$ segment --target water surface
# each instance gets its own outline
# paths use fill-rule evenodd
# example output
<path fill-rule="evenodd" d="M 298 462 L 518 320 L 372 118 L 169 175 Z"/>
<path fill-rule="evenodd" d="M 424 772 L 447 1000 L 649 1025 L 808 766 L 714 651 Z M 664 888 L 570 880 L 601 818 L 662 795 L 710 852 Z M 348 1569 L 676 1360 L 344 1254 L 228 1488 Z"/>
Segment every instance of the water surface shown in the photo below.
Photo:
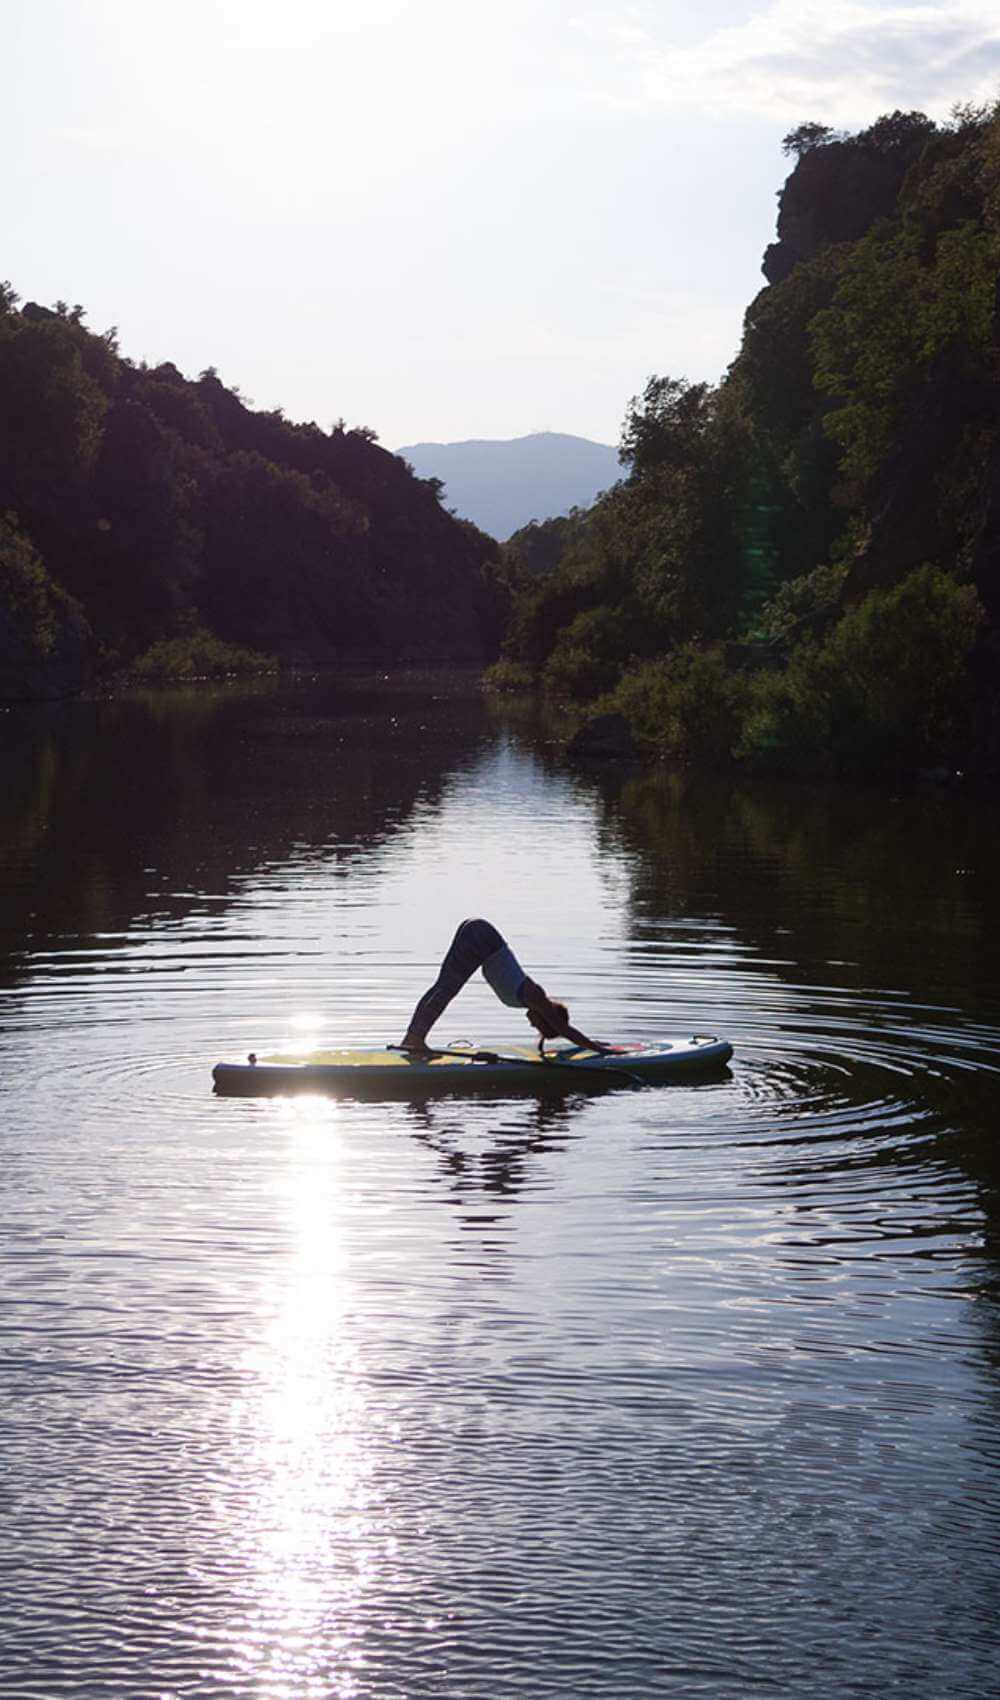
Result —
<path fill-rule="evenodd" d="M 592 776 L 568 769 L 546 729 L 430 679 L 240 693 L 164 694 L 0 716 L 0 1099 L 4 1238 L 0 1687 L 5 1699 L 342 1696 L 365 1700 L 635 1700 L 639 1695 L 992 1697 L 1000 1648 L 1000 1339 L 995 1122 L 1000 1052 L 996 804 L 964 794 L 782 787 L 666 775 Z M 737 1048 L 727 1077 L 636 1092 L 387 1105 L 213 1098 L 209 1070 L 220 1057 L 398 1038 L 458 919 L 485 912 L 585 1028 L 612 1039 L 723 1031 Z M 438 1038 L 522 1042 L 528 1030 L 477 981 L 442 1018 Z"/>

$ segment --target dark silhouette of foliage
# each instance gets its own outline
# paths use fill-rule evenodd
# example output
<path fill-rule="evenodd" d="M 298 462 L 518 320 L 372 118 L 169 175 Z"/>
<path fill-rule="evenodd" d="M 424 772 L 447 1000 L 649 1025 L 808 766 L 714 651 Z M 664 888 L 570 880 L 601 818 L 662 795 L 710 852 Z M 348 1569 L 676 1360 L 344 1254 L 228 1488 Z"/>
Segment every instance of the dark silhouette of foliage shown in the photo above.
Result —
<path fill-rule="evenodd" d="M 923 565 L 889 590 L 875 591 L 844 613 L 822 638 L 805 637 L 793 650 L 783 671 L 759 673 L 752 689 L 753 700 L 742 731 L 746 751 L 781 766 L 806 758 L 813 765 L 840 767 L 916 766 L 948 758 L 957 740 L 967 740 L 971 732 L 972 700 L 969 660 L 983 613 L 973 586 L 959 584 L 938 569 Z"/>
<path fill-rule="evenodd" d="M 39 698 L 80 689 L 86 680 L 86 656 L 89 632 L 79 607 L 52 581 L 28 539 L 20 531 L 12 515 L 0 515 L 0 701 L 25 697 Z"/>
<path fill-rule="evenodd" d="M 800 158 L 814 148 L 827 145 L 833 141 L 839 139 L 833 129 L 829 126 L 815 122 L 806 122 L 799 125 L 785 135 L 781 144 L 783 153 Z"/>
<path fill-rule="evenodd" d="M 140 683 L 174 683 L 261 675 L 276 671 L 276 663 L 265 655 L 225 643 L 202 630 L 194 630 L 189 635 L 157 642 L 134 662 L 129 671 L 130 679 Z"/>
<path fill-rule="evenodd" d="M 190 382 L 169 362 L 152 369 L 122 359 L 113 330 L 100 337 L 87 330 L 81 306 L 25 304 L 7 284 L 0 286 L 0 512 L 9 509 L 48 583 L 73 594 L 91 628 L 94 659 L 123 664 L 159 641 L 188 640 L 192 630 L 290 658 L 487 659 L 496 652 L 508 601 L 493 541 L 442 510 L 438 491 L 378 445 L 373 429 L 291 424 L 280 410 L 257 412 L 210 368 Z"/>
<path fill-rule="evenodd" d="M 516 585 L 525 585 L 549 574 L 582 541 L 587 525 L 587 511 L 575 507 L 569 514 L 532 522 L 513 533 L 501 547 L 501 561 L 510 582 Z"/>
<path fill-rule="evenodd" d="M 718 389 L 656 376 L 629 408 L 620 445 L 628 479 L 581 517 L 561 556 L 518 587 L 505 653 L 565 695 L 593 696 L 629 715 L 645 740 L 673 753 L 741 751 L 746 757 L 846 767 L 948 761 L 974 749 L 981 768 L 1000 767 L 1000 108 L 958 108 L 951 124 L 939 126 L 920 113 L 893 112 L 852 137 L 806 123 L 784 139 L 796 162 L 779 198 L 778 238 L 764 260 L 768 283 L 747 311 L 741 349 Z"/>

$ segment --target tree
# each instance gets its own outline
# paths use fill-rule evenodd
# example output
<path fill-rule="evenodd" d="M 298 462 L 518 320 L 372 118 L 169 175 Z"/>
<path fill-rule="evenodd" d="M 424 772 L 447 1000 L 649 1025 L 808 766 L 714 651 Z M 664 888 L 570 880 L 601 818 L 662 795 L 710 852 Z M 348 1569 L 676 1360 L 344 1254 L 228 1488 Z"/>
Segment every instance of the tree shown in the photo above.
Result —
<path fill-rule="evenodd" d="M 227 640 L 269 649 L 312 636 L 336 650 L 348 651 L 371 632 L 372 598 L 367 576 L 363 519 L 335 489 L 318 490 L 305 475 L 277 466 L 254 452 L 229 455 L 221 465 L 208 473 L 203 494 L 205 525 L 205 575 L 198 597 L 211 629 Z"/>
<path fill-rule="evenodd" d="M 882 116 L 866 130 L 860 132 L 855 139 L 857 144 L 885 154 L 905 155 L 909 158 L 916 157 L 928 140 L 937 133 L 937 125 L 923 113 L 918 111 L 904 112 L 898 109 L 891 114 Z"/>
<path fill-rule="evenodd" d="M 201 556 L 201 537 L 197 519 L 197 492 L 190 453 L 175 433 L 165 430 L 151 411 L 137 400 L 126 399 L 111 406 L 107 414 L 101 446 L 90 484 L 90 520 L 77 559 L 71 585 L 79 596 L 86 591 L 91 617 L 102 633 L 125 657 L 134 654 L 163 634 L 174 634 L 179 616 L 190 607 Z"/>
<path fill-rule="evenodd" d="M 85 681 L 90 634 L 80 609 L 52 579 L 30 542 L 16 524 L 12 515 L 0 513 L 0 701 L 70 694 L 81 689 Z"/>
<path fill-rule="evenodd" d="M 71 557 L 79 532 L 86 487 L 100 448 L 107 397 L 85 368 L 79 340 L 88 334 L 56 316 L 36 317 L 10 312 L 0 318 L 0 507 L 16 511 L 52 570 L 58 575 L 63 560 Z"/>
<path fill-rule="evenodd" d="M 840 138 L 830 126 L 814 122 L 804 122 L 785 135 L 781 144 L 783 153 L 787 156 L 792 154 L 798 158 L 818 147 L 826 145 Z"/>
<path fill-rule="evenodd" d="M 923 254 L 918 230 L 911 225 L 876 229 L 854 247 L 830 306 L 817 314 L 811 325 L 816 387 L 837 403 L 825 417 L 825 428 L 841 448 L 843 471 L 860 487 L 875 474 L 922 397 L 938 412 L 927 391 L 943 393 L 945 383 L 972 379 L 978 369 L 985 374 L 991 361 L 996 278 L 999 258 L 997 238 L 968 222 L 941 235 L 928 261 Z M 951 398 L 962 409 L 961 395 Z"/>
<path fill-rule="evenodd" d="M 619 461 L 630 470 L 630 477 L 637 479 L 662 468 L 672 467 L 678 470 L 693 465 L 698 456 L 699 445 L 710 427 L 714 393 L 706 383 L 692 384 L 683 379 L 650 377 L 641 397 L 633 397 L 626 415 L 619 450 Z"/>

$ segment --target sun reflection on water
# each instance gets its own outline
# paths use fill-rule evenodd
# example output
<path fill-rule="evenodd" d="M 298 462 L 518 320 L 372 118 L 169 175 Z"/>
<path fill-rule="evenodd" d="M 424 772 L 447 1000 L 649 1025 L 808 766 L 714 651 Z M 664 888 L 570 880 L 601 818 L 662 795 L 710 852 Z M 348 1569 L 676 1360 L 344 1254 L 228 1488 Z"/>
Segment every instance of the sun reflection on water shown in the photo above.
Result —
<path fill-rule="evenodd" d="M 246 1485 L 244 1526 L 233 1531 L 253 1594 L 234 1656 L 242 1674 L 265 1696 L 356 1695 L 364 1657 L 362 1601 L 391 1545 L 382 1533 L 372 1432 L 385 1427 L 385 1412 L 372 1408 L 362 1365 L 348 1328 L 354 1293 L 337 1141 L 329 1136 L 336 1109 L 328 1100 L 301 1098 L 283 1105 L 288 1151 L 277 1202 L 286 1224 L 287 1253 L 260 1306 L 264 1323 L 259 1344 L 244 1359 L 247 1394 L 234 1419 L 239 1429 Z"/>

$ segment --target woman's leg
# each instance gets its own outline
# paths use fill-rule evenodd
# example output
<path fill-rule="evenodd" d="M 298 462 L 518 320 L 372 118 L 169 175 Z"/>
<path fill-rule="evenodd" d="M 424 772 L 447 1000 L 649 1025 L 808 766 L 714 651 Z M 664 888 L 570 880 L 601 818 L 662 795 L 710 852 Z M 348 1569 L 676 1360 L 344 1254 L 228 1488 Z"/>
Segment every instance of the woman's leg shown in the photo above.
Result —
<path fill-rule="evenodd" d="M 403 1044 L 416 1046 L 423 1043 L 429 1030 L 468 980 L 496 950 L 501 949 L 505 941 L 494 926 L 483 918 L 464 920 L 458 928 L 443 961 L 436 982 L 421 996 L 410 1020 Z"/>

